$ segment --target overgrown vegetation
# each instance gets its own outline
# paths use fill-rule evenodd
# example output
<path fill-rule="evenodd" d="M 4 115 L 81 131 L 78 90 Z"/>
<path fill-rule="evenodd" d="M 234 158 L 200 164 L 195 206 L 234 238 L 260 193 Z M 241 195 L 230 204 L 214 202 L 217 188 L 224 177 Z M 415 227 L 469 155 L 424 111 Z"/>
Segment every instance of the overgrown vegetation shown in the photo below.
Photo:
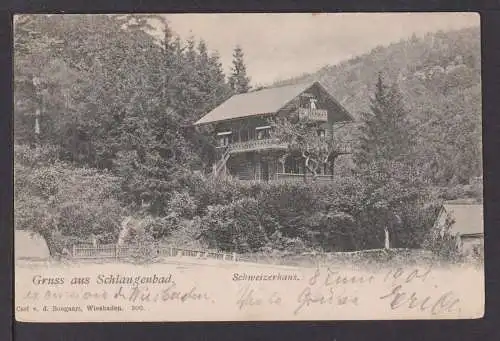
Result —
<path fill-rule="evenodd" d="M 389 230 L 392 247 L 419 248 L 426 239 L 442 200 L 469 197 L 481 200 L 483 188 L 469 179 L 481 175 L 479 83 L 474 31 L 434 35 L 432 49 L 426 39 L 396 44 L 323 71 L 318 76 L 336 96 L 364 112 L 354 161 L 356 168 L 340 174 L 328 185 L 312 183 L 244 183 L 233 181 L 214 181 L 204 178 L 203 171 L 212 164 L 213 141 L 187 126 L 234 93 L 249 91 L 249 84 L 241 48 L 235 49 L 233 71 L 227 82 L 217 53 L 210 54 L 204 41 L 181 41 L 165 24 L 163 39 L 157 39 L 148 34 L 151 20 L 162 20 L 154 16 L 43 16 L 21 15 L 15 22 L 15 228 L 37 231 L 46 239 L 52 254 L 59 254 L 72 243 L 84 241 L 95 235 L 101 243 L 117 243 L 124 216 L 144 223 L 127 237 L 138 245 L 137 258 L 144 257 L 153 241 L 163 240 L 177 246 L 217 249 L 242 253 L 263 252 L 349 251 L 384 247 L 384 228 Z M 421 80 L 414 74 L 433 65 L 457 63 L 439 42 L 451 40 L 457 44 L 451 51 L 460 55 L 470 77 L 447 75 L 446 88 L 438 77 Z M 303 146 L 298 143 L 298 150 L 322 160 L 331 155 L 334 145 Z M 412 53 L 417 50 L 429 51 L 425 64 L 416 56 L 404 59 L 393 51 Z M 41 107 L 39 138 L 34 133 L 34 111 Z M 405 80 L 393 77 L 398 67 Z M 404 61 L 404 65 L 391 65 L 391 60 Z M 33 78 L 38 79 L 38 87 L 33 87 Z M 149 204 L 145 210 L 140 207 L 145 201 Z M 377 77 L 382 70 L 387 79 Z M 330 80 L 333 74 L 337 79 L 334 85 Z"/>

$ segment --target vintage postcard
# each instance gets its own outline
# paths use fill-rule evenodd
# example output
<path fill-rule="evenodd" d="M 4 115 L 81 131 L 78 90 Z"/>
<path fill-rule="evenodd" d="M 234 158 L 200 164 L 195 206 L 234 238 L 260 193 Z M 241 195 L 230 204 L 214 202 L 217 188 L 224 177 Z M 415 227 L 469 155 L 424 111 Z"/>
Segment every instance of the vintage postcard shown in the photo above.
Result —
<path fill-rule="evenodd" d="M 327 320 L 480 319 L 484 312 L 484 259 L 480 21 L 476 13 L 425 13 L 275 14 L 220 14 L 20 15 L 14 16 L 15 318 L 24 322 L 258 321 Z"/>

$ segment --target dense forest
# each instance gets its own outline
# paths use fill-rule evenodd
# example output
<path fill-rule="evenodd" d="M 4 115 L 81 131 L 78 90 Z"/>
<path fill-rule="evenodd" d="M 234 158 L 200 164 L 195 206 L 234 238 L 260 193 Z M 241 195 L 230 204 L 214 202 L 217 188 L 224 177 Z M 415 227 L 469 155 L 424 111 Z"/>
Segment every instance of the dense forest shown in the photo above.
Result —
<path fill-rule="evenodd" d="M 131 240 L 163 240 L 171 244 L 245 252 L 280 250 L 310 250 L 337 251 L 382 247 L 385 227 L 389 227 L 395 247 L 420 247 L 424 241 L 442 200 L 469 197 L 482 200 L 482 183 L 472 181 L 482 174 L 481 133 L 479 29 L 432 34 L 377 48 L 365 55 L 287 82 L 320 80 L 361 122 L 353 169 L 328 185 L 315 184 L 241 183 L 229 180 L 210 181 L 203 173 L 213 162 L 213 140 L 189 125 L 234 94 L 249 91 L 251 78 L 247 75 L 242 47 L 235 46 L 231 75 L 225 75 L 218 54 L 211 52 L 204 40 L 180 39 L 160 17 L 144 15 L 23 15 L 16 17 L 14 37 L 14 112 L 15 228 L 37 231 L 46 239 L 52 254 L 60 254 L 65 246 L 96 236 L 103 243 L 115 243 L 121 230 L 124 217 L 133 216 L 140 227 L 129 231 Z M 163 22 L 164 30 L 161 40 L 150 34 L 152 20 Z"/>

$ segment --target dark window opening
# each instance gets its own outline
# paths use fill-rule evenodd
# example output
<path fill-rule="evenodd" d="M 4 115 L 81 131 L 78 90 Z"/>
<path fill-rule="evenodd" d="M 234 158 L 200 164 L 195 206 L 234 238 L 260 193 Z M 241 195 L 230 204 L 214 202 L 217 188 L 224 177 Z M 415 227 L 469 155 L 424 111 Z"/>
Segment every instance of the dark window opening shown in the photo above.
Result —
<path fill-rule="evenodd" d="M 266 128 L 262 129 L 256 129 L 256 134 L 257 140 L 269 139 L 270 137 L 270 129 Z"/>
<path fill-rule="evenodd" d="M 240 140 L 243 142 L 245 142 L 249 140 L 249 133 L 248 129 L 244 129 L 240 131 Z"/>
<path fill-rule="evenodd" d="M 269 179 L 269 163 L 267 162 L 262 161 L 261 164 L 261 180 L 266 181 L 270 180 Z"/>
<path fill-rule="evenodd" d="M 300 174 L 300 163 L 296 158 L 289 156 L 285 161 L 285 173 L 298 174 Z"/>
<path fill-rule="evenodd" d="M 218 138 L 218 143 L 219 147 L 223 147 L 229 145 L 231 142 L 231 134 L 225 134 L 223 135 L 219 135 Z"/>

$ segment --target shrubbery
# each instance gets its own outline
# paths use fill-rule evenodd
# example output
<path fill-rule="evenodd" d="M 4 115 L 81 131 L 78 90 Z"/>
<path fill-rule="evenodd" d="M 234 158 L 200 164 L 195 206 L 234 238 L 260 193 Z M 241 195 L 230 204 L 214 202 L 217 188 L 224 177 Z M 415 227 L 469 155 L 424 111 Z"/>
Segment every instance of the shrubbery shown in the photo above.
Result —
<path fill-rule="evenodd" d="M 149 215 L 144 237 L 157 241 L 164 240 L 177 246 L 193 248 L 209 248 L 242 253 L 257 252 L 291 252 L 297 254 L 310 251 L 333 252 L 380 248 L 384 247 L 384 227 L 389 228 L 391 248 L 417 248 L 422 245 L 439 253 L 444 257 L 455 257 L 444 240 L 432 240 L 428 237 L 442 200 L 481 192 L 475 186 L 467 186 L 452 190 L 428 190 L 390 181 L 383 186 L 374 186 L 360 178 L 340 177 L 328 184 L 302 183 L 264 183 L 223 180 L 211 181 L 198 174 L 187 173 L 177 179 L 164 209 L 167 214 L 162 216 Z M 125 212 L 119 179 L 104 171 L 81 168 L 57 161 L 56 150 L 49 147 L 33 149 L 16 146 L 15 179 L 15 220 L 16 228 L 38 231 L 46 238 L 53 254 L 61 253 L 70 239 L 81 242 L 95 234 L 101 243 L 115 243 L 124 217 L 133 213 L 137 208 L 129 208 L 129 212 Z"/>
<path fill-rule="evenodd" d="M 199 216 L 200 226 L 200 239 L 207 243 L 210 247 L 241 252 L 288 249 L 293 248 L 300 252 L 309 250 L 336 251 L 348 251 L 372 248 L 380 248 L 384 246 L 384 227 L 389 227 L 391 238 L 391 247 L 420 247 L 436 216 L 439 205 L 439 198 L 424 190 L 414 189 L 398 184 L 389 184 L 382 188 L 372 188 L 360 179 L 345 177 L 337 179 L 330 184 L 292 183 L 261 183 L 229 181 L 202 181 L 195 186 L 188 188 L 189 195 L 180 196 L 175 193 L 174 198 L 184 197 L 194 198 L 189 202 L 197 207 L 193 210 Z M 183 207 L 176 214 L 183 215 Z"/>
<path fill-rule="evenodd" d="M 210 247 L 225 250 L 230 250 L 240 252 L 244 252 L 253 250 L 257 250 L 266 244 L 266 234 L 260 220 L 261 213 L 258 206 L 258 201 L 252 198 L 245 198 L 230 203 L 226 205 L 214 205 L 208 207 L 206 215 L 202 217 L 201 224 L 201 235 L 208 243 Z"/>
<path fill-rule="evenodd" d="M 60 254 L 65 243 L 60 242 L 68 236 L 77 237 L 80 241 L 84 241 L 92 235 L 98 236 L 103 243 L 115 241 L 121 222 L 123 210 L 117 195 L 119 188 L 119 180 L 108 173 L 91 169 L 79 168 L 58 161 L 54 155 L 55 149 L 48 147 L 41 147 L 34 149 L 16 146 L 15 150 L 14 181 L 15 229 L 38 231 L 46 240 L 51 254 Z"/>

